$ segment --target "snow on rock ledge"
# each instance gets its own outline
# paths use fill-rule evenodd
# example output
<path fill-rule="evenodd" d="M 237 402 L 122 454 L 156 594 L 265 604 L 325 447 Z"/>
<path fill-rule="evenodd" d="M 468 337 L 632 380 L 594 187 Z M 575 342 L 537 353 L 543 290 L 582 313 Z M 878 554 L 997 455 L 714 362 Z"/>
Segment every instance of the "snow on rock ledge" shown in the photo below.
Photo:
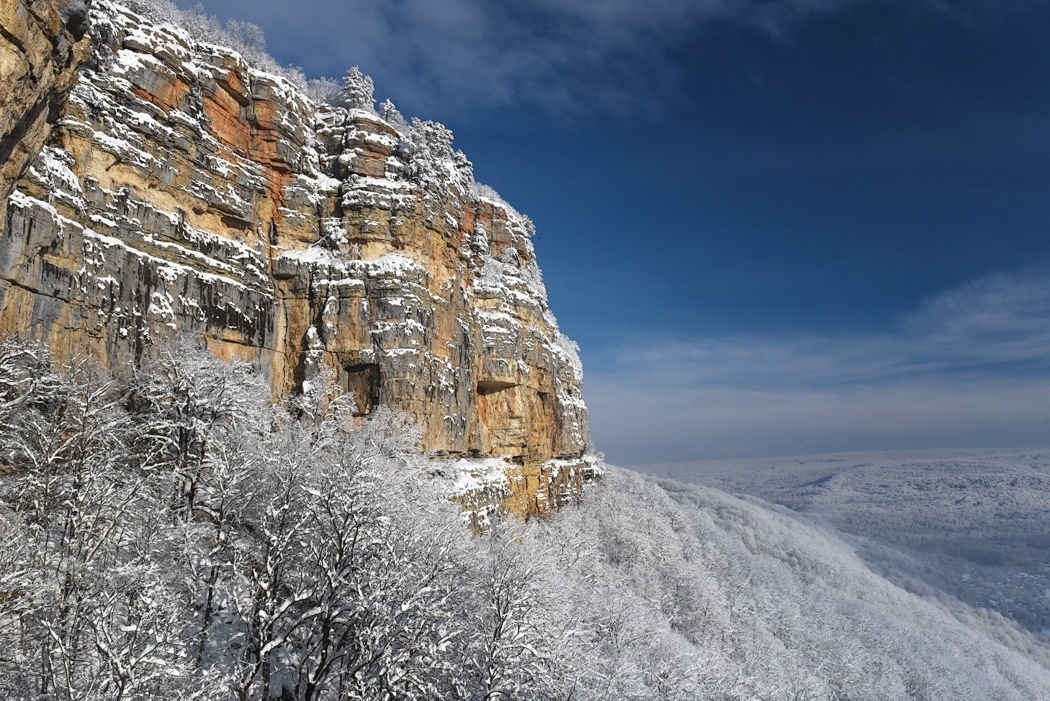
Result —
<path fill-rule="evenodd" d="M 502 513 L 512 513 L 528 516 L 545 514 L 563 506 L 578 503 L 583 486 L 602 478 L 605 469 L 602 458 L 589 453 L 575 460 L 553 459 L 539 465 L 525 466 L 512 463 L 500 458 L 476 459 L 464 459 L 438 465 L 434 471 L 451 479 L 450 499 L 463 507 L 465 517 L 473 529 L 481 530 Z"/>

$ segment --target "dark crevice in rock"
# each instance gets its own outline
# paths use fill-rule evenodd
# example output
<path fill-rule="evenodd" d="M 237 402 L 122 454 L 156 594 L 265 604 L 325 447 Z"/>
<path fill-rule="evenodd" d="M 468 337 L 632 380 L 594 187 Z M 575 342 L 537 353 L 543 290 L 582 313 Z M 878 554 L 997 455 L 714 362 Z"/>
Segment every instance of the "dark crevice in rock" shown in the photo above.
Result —
<path fill-rule="evenodd" d="M 26 49 L 24 41 L 16 35 L 8 31 L 6 27 L 0 24 L 0 37 L 1 37 L 16 47 L 20 52 L 24 53 Z"/>
<path fill-rule="evenodd" d="M 50 105 L 54 100 L 46 96 L 32 105 L 22 118 L 17 122 L 11 132 L 0 141 L 0 169 L 7 164 L 16 148 L 23 144 L 28 132 L 39 120 L 46 109 L 50 112 Z M 4 191 L 0 193 L 0 197 L 5 200 L 9 197 L 14 185 L 14 181 L 21 177 L 35 157 L 34 153 L 32 158 L 27 159 L 13 180 L 5 186 Z"/>
<path fill-rule="evenodd" d="M 71 0 L 64 5 L 60 11 L 60 16 L 66 29 L 72 34 L 76 41 L 80 41 L 86 34 L 90 26 L 90 19 L 89 14 L 90 4 L 90 0 Z"/>

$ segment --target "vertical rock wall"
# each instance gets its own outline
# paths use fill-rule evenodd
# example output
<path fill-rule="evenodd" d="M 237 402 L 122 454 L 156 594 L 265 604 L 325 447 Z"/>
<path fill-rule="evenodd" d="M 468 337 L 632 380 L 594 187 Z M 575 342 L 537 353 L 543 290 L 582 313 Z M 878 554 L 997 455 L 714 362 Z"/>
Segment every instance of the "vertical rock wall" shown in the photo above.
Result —
<path fill-rule="evenodd" d="M 87 28 L 87 4 L 82 0 L 4 0 L 0 5 L 0 85 L 3 89 L 3 108 L 0 112 L 0 222 L 4 217 L 6 201 L 16 180 L 35 157 L 50 134 L 51 127 L 76 80 L 78 68 L 88 56 L 90 41 L 85 37 Z"/>
<path fill-rule="evenodd" d="M 353 392 L 362 415 L 382 404 L 407 414 L 422 426 L 426 450 L 435 456 L 501 458 L 506 486 L 497 498 L 519 513 L 541 512 L 578 489 L 587 471 L 565 466 L 583 455 L 587 441 L 586 411 L 581 398 L 582 371 L 573 344 L 561 335 L 549 308 L 530 239 L 532 223 L 474 182 L 470 162 L 451 148 L 451 134 L 437 123 L 389 124 L 371 111 L 316 106 L 290 81 L 252 69 L 231 50 L 197 42 L 182 29 L 149 21 L 108 0 L 96 0 L 91 14 L 93 49 L 68 100 L 42 82 L 39 99 L 58 104 L 54 131 L 11 194 L 0 243 L 0 328 L 44 340 L 59 357 L 88 352 L 117 372 L 138 361 L 160 343 L 187 332 L 206 339 L 214 355 L 258 362 L 279 399 L 328 371 L 342 389 Z M 86 40 L 67 51 L 73 61 Z M 27 154 L 36 142 L 18 141 Z"/>

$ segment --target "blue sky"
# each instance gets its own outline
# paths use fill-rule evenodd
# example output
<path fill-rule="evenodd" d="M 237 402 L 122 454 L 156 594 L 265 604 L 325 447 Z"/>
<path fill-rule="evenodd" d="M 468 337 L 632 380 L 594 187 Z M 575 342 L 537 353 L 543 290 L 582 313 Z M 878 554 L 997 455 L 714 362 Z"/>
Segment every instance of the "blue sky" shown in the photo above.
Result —
<path fill-rule="evenodd" d="M 614 462 L 627 465 L 712 458 L 878 449 L 1050 445 L 1050 59 L 1050 1 L 1032 0 L 526 0 L 510 3 L 485 0 L 206 0 L 209 13 L 259 23 L 274 57 L 313 76 L 338 76 L 353 64 L 376 78 L 377 98 L 390 97 L 403 112 L 448 124 L 482 180 L 537 222 L 536 246 L 553 308 L 565 332 L 581 343 L 594 442 Z"/>

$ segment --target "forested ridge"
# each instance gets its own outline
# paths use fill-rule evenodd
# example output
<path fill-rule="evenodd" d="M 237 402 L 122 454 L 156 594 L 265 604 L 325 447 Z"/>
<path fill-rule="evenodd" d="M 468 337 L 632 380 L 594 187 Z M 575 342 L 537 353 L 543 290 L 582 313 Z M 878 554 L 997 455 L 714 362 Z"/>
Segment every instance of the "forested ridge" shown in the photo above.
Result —
<path fill-rule="evenodd" d="M 700 487 L 650 479 L 610 467 L 603 483 L 584 492 L 582 503 L 546 519 L 505 522 L 473 536 L 462 513 L 449 502 L 443 465 L 418 456 L 418 433 L 400 417 L 382 410 L 361 421 L 346 396 L 334 399 L 322 383 L 294 401 L 271 405 L 269 392 L 250 366 L 220 362 L 189 344 L 168 348 L 128 379 L 115 379 L 84 361 L 59 365 L 38 347 L 8 340 L 0 354 L 0 699 L 851 699 L 1040 698 L 1050 687 L 1048 646 L 1003 618 L 946 599 L 930 600 L 910 594 L 871 572 L 837 534 L 788 512 Z"/>

